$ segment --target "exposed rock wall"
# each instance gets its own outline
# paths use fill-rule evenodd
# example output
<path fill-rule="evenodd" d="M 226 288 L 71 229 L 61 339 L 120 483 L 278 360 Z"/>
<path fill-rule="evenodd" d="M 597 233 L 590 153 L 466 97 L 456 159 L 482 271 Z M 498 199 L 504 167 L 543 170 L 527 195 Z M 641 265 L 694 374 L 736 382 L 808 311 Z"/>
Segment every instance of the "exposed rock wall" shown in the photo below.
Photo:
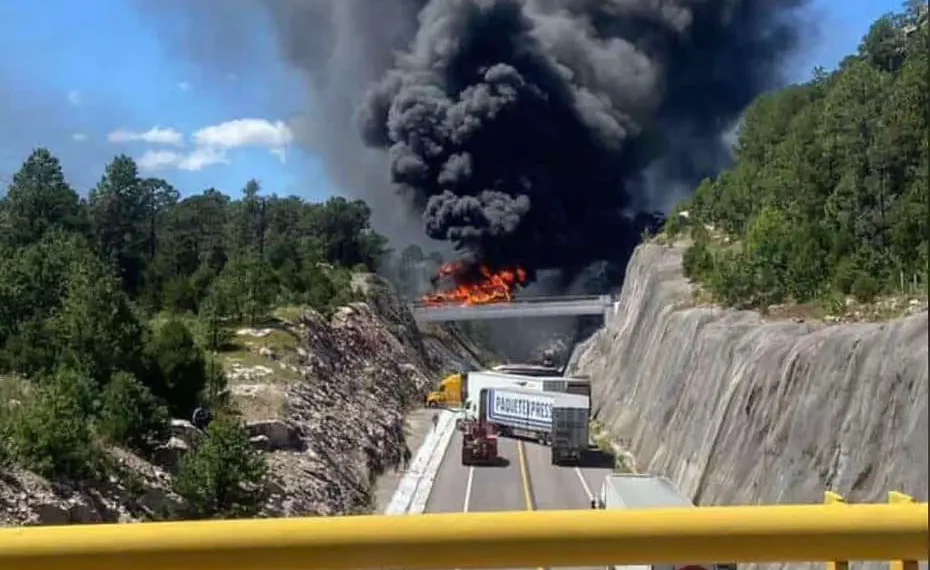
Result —
<path fill-rule="evenodd" d="M 631 260 L 617 312 L 611 322 L 574 351 L 568 371 L 592 376 L 595 417 L 633 452 L 640 470 L 666 475 L 698 504 L 819 503 L 829 488 L 856 502 L 885 502 L 888 490 L 900 490 L 926 502 L 928 495 L 928 317 L 925 311 L 895 322 L 831 325 L 813 322 L 768 322 L 757 313 L 706 307 L 689 307 L 693 292 L 681 269 L 682 248 L 648 244 L 639 247 Z"/>
<path fill-rule="evenodd" d="M 368 292 L 369 300 L 340 309 L 329 321 L 310 311 L 299 320 L 297 328 L 307 350 L 301 369 L 304 380 L 292 383 L 288 391 L 288 418 L 306 449 L 274 452 L 271 458 L 278 489 L 266 512 L 270 515 L 331 514 L 367 512 L 372 506 L 375 476 L 401 463 L 405 447 L 403 421 L 405 412 L 420 405 L 427 392 L 444 372 L 464 361 L 476 366 L 480 349 L 459 335 L 425 336 L 421 334 L 408 308 L 384 281 L 371 277 L 355 284 Z"/>

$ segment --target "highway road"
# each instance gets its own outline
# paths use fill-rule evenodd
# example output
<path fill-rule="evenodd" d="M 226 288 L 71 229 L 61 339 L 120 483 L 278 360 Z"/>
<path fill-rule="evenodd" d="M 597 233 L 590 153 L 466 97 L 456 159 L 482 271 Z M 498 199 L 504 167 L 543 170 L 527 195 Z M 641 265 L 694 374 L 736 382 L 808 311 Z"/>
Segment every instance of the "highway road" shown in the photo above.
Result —
<path fill-rule="evenodd" d="M 426 508 L 426 513 L 561 509 L 590 509 L 590 500 L 600 489 L 604 476 L 612 471 L 609 466 L 576 468 L 571 466 L 554 466 L 550 464 L 549 448 L 533 442 L 506 438 L 499 438 L 499 453 L 504 460 L 500 466 L 463 466 L 460 459 L 462 436 L 460 432 L 456 432 L 447 450 L 434 482 Z"/>

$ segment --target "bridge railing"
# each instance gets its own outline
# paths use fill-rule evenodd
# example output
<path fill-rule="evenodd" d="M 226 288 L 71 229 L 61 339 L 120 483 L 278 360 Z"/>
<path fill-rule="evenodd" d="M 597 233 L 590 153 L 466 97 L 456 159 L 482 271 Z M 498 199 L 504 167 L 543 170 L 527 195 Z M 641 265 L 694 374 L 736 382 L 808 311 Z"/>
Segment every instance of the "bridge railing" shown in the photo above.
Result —
<path fill-rule="evenodd" d="M 499 302 L 475 305 L 471 306 L 482 307 L 492 307 L 496 305 L 511 305 L 568 302 L 603 302 L 606 304 L 612 302 L 612 297 L 609 295 L 575 295 L 573 296 L 541 296 L 516 298 L 509 302 Z M 413 308 L 439 308 L 447 306 L 454 307 L 462 306 L 461 303 L 450 302 L 446 304 L 432 304 L 424 302 L 421 298 L 407 301 Z"/>
<path fill-rule="evenodd" d="M 634 511 L 590 510 L 436 514 L 408 516 L 368 516 L 285 519 L 16 528 L 0 529 L 0 568 L 22 570 L 296 570 L 368 568 L 503 568 L 571 566 L 596 566 L 725 561 L 729 563 L 769 562 L 925 560 L 928 552 L 928 504 L 898 501 L 892 504 L 720 507 Z"/>

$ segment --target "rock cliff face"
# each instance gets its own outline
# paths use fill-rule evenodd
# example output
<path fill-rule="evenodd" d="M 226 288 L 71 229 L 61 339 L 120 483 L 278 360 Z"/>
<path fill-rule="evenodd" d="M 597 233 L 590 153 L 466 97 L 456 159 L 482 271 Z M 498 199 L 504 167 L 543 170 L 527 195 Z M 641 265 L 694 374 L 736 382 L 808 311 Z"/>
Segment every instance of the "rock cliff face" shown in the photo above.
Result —
<path fill-rule="evenodd" d="M 928 316 L 926 310 L 894 322 L 831 325 L 815 322 L 771 322 L 753 312 L 693 306 L 691 286 L 681 271 L 681 246 L 641 245 L 631 260 L 617 312 L 609 324 L 576 349 L 569 365 L 570 373 L 591 375 L 596 418 L 634 454 L 639 470 L 666 475 L 699 504 L 818 503 L 827 489 L 836 491 L 852 502 L 886 502 L 888 490 L 899 490 L 926 502 L 928 495 Z"/>
<path fill-rule="evenodd" d="M 384 470 L 401 462 L 406 444 L 402 427 L 405 412 L 418 405 L 443 372 L 463 365 L 480 366 L 481 349 L 453 330 L 422 335 L 408 310 L 387 283 L 372 276 L 357 276 L 352 286 L 366 292 L 369 301 L 342 308 L 329 320 L 310 310 L 281 322 L 276 329 L 238 331 L 240 337 L 249 337 L 244 349 L 227 361 L 231 398 L 247 422 L 253 444 L 266 453 L 270 468 L 271 496 L 262 513 L 267 516 L 289 516 L 367 512 L 372 507 L 374 479 Z M 171 441 L 148 461 L 117 449 L 109 450 L 122 472 L 106 485 L 68 487 L 52 484 L 30 474 L 16 471 L 0 475 L 0 524 L 42 524 L 144 520 L 178 500 L 168 489 L 179 458 L 203 436 L 190 422 L 174 420 Z"/>

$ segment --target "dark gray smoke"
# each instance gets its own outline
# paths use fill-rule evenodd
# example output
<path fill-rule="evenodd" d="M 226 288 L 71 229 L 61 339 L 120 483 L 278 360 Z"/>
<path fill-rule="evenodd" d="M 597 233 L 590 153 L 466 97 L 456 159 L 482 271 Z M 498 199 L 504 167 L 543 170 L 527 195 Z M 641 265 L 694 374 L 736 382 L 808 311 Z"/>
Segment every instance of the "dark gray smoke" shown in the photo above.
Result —
<path fill-rule="evenodd" d="M 794 12 L 803 0 L 434 0 L 422 7 L 414 40 L 366 96 L 360 114 L 362 134 L 369 145 L 387 149 L 393 187 L 423 213 L 424 229 L 431 238 L 446 240 L 490 265 L 566 269 L 568 276 L 597 259 L 623 264 L 649 218 L 640 210 L 662 198 L 641 177 L 649 165 L 662 158 L 664 181 L 693 183 L 717 170 L 724 155 L 720 138 L 756 94 L 779 83 L 778 64 L 795 42 Z"/>
<path fill-rule="evenodd" d="M 369 199 L 377 213 L 399 212 L 398 195 L 413 214 L 422 214 L 423 232 L 491 265 L 562 269 L 567 280 L 594 260 L 605 260 L 617 278 L 643 228 L 656 221 L 647 211 L 669 206 L 683 191 L 721 167 L 727 156 L 721 138 L 756 94 L 782 83 L 780 65 L 797 42 L 798 12 L 807 0 L 237 0 L 221 11 L 208 1 L 139 0 L 167 20 L 183 19 L 191 33 L 182 48 L 215 66 L 220 58 L 244 60 L 242 31 L 260 25 L 253 8 L 264 7 L 287 61 L 307 75 L 311 110 L 302 139 L 326 160 L 333 178 L 343 191 Z M 348 126 L 356 120 L 362 134 Z"/>

